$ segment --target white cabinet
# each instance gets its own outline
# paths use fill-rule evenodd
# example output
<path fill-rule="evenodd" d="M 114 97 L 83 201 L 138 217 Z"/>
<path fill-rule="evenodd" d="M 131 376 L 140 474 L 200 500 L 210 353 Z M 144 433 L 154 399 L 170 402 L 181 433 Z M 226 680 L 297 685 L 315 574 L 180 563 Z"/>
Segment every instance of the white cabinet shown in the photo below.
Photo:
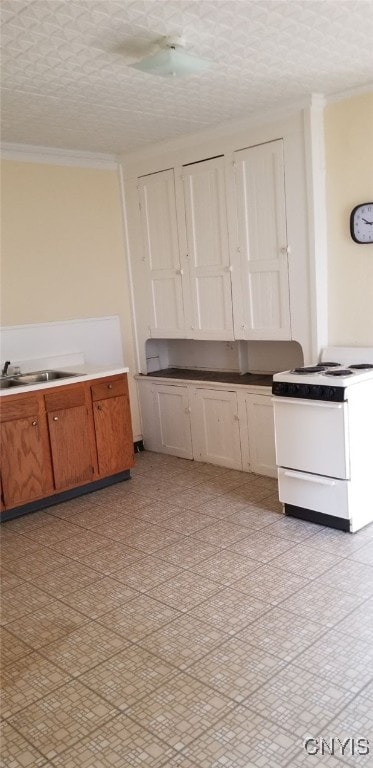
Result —
<path fill-rule="evenodd" d="M 252 394 L 245 392 L 239 392 L 239 410 L 243 469 L 268 476 L 277 477 L 275 446 L 274 415 L 271 395 Z"/>
<path fill-rule="evenodd" d="M 283 140 L 277 140 L 234 152 L 235 204 L 237 216 L 237 240 L 236 247 L 239 265 L 233 274 L 234 338 L 243 339 L 291 339 L 288 264 L 283 148 Z"/>
<path fill-rule="evenodd" d="M 234 390 L 228 385 L 198 385 L 189 381 L 172 384 L 146 377 L 138 379 L 138 385 L 142 416 L 144 445 L 146 449 L 235 469 L 241 469 L 273 477 L 277 476 L 276 464 L 273 407 L 270 391 L 266 394 L 251 393 L 241 386 Z"/>
<path fill-rule="evenodd" d="M 191 329 L 193 338 L 214 339 L 233 339 L 233 325 L 231 283 L 231 272 L 229 252 L 225 178 L 225 164 L 224 157 L 215 158 L 183 167 L 182 172 L 183 193 L 185 209 L 187 272 L 190 284 L 190 298 L 192 325 Z"/>
<path fill-rule="evenodd" d="M 161 385 L 154 388 L 154 403 L 156 411 L 156 416 L 159 424 L 160 446 L 160 451 L 169 454 L 186 458 L 193 458 L 191 431 L 189 397 L 187 387 L 181 387 L 169 385 Z"/>
<path fill-rule="evenodd" d="M 185 337 L 185 323 L 182 272 L 180 259 L 179 240 L 175 193 L 174 170 L 168 170 L 140 178 L 138 184 L 143 260 L 146 266 L 147 290 L 141 311 L 146 313 L 149 335 L 158 338 Z"/>
<path fill-rule="evenodd" d="M 224 158 L 220 157 L 180 168 L 177 173 L 172 169 L 138 178 L 138 186 L 143 260 L 146 266 L 148 308 L 142 306 L 140 312 L 147 312 L 149 335 L 155 338 L 193 338 L 227 340 L 233 339 L 233 320 L 225 186 L 225 167 Z"/>
<path fill-rule="evenodd" d="M 144 385 L 139 387 L 143 427 L 144 445 L 147 450 L 165 453 L 189 459 L 193 458 L 190 415 L 189 392 L 186 386 L 159 384 Z"/>
<path fill-rule="evenodd" d="M 233 163 L 226 179 L 227 158 L 222 156 L 138 178 L 142 259 L 146 266 L 147 292 L 141 290 L 140 313 L 146 313 L 149 336 L 156 338 L 180 338 L 224 340 L 239 339 L 291 339 L 291 333 L 283 141 L 279 139 L 232 153 Z"/>
<path fill-rule="evenodd" d="M 191 416 L 194 459 L 233 469 L 242 469 L 241 449 L 237 397 L 236 392 L 198 387 L 193 387 L 191 393 Z"/>

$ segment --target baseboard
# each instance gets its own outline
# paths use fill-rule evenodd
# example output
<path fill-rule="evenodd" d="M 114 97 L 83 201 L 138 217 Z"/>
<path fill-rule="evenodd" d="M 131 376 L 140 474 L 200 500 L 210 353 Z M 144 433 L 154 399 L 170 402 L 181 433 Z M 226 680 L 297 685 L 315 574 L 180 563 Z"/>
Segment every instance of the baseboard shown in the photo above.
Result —
<path fill-rule="evenodd" d="M 60 493 L 38 500 L 34 501 L 12 509 L 4 511 L 1 515 L 1 523 L 11 520 L 25 514 L 38 511 L 60 503 L 65 502 L 78 497 L 109 486 L 122 481 L 130 479 L 130 470 L 126 470 L 116 474 Z"/>

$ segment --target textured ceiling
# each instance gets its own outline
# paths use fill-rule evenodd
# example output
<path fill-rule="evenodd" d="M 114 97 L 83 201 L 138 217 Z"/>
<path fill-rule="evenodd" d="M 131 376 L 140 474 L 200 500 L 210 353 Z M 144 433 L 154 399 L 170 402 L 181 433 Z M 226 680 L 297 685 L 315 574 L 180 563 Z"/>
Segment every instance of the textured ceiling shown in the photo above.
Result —
<path fill-rule="evenodd" d="M 58 148 L 114 153 L 127 152 L 147 144 L 193 132 L 230 120 L 252 115 L 304 97 L 314 92 L 329 95 L 366 85 L 373 79 L 373 0 L 1 0 L 2 37 L 2 141 Z M 145 74 L 127 66 L 154 50 L 154 44 L 166 35 L 184 34 L 189 52 L 212 61 L 212 67 L 204 73 L 183 79 L 166 79 Z"/>

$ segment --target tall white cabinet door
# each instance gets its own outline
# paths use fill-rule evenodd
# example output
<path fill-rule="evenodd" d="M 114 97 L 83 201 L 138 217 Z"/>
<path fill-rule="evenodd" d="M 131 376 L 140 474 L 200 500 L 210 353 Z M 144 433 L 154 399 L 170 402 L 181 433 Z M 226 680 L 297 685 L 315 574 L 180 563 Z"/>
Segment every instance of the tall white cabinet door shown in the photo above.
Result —
<path fill-rule="evenodd" d="M 191 308 L 192 318 L 191 322 L 194 338 L 213 339 L 233 339 L 233 326 L 231 284 L 225 182 L 225 166 L 223 156 L 183 167 L 182 172 L 185 208 L 187 263 L 190 280 Z"/>
<path fill-rule="evenodd" d="M 191 432 L 191 426 L 189 398 L 189 392 L 187 387 L 172 385 L 155 385 L 153 390 L 154 394 L 154 403 L 159 432 L 159 451 L 169 454 L 188 459 L 193 459 Z"/>
<path fill-rule="evenodd" d="M 271 395 L 259 395 L 242 392 L 238 394 L 239 400 L 239 410 L 241 430 L 242 457 L 244 470 L 273 477 L 277 477 L 275 446 L 274 413 Z"/>
<path fill-rule="evenodd" d="M 235 186 L 237 219 L 237 249 L 239 254 L 240 268 L 237 274 L 233 273 L 233 300 L 235 308 L 235 338 L 256 339 L 291 339 L 289 296 L 288 261 L 284 175 L 283 143 L 281 139 L 239 151 L 234 153 Z"/>
<path fill-rule="evenodd" d="M 143 258 L 147 266 L 148 280 L 149 330 L 150 336 L 161 338 L 166 337 L 181 337 L 185 335 L 182 277 L 177 221 L 174 174 L 172 169 L 139 178 L 138 183 L 143 249 Z"/>
<path fill-rule="evenodd" d="M 238 417 L 237 394 L 234 392 L 196 387 L 192 389 L 191 400 L 191 417 L 194 459 L 234 469 L 242 469 L 240 438 Z"/>

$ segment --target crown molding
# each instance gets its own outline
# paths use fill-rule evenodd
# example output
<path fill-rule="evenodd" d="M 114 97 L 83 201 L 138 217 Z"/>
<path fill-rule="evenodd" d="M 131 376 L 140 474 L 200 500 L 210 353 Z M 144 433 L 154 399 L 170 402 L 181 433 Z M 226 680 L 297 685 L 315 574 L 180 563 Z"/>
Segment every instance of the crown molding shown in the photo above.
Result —
<path fill-rule="evenodd" d="M 127 152 L 120 153 L 117 158 L 121 163 L 141 161 L 145 158 L 150 158 L 189 147 L 194 147 L 206 141 L 224 138 L 235 133 L 282 119 L 286 119 L 308 107 L 312 101 L 313 95 L 294 101 L 286 102 L 279 106 L 240 118 L 211 125 L 201 130 L 181 135 L 175 138 L 148 144 Z"/>
<path fill-rule="evenodd" d="M 115 155 L 82 151 L 61 149 L 48 147 L 2 142 L 0 145 L 2 159 L 13 160 L 23 162 L 90 168 L 110 170 L 117 170 L 118 166 L 118 162 Z"/>
<path fill-rule="evenodd" d="M 363 85 L 350 89 L 349 89 L 327 96 L 326 99 L 327 104 L 332 103 L 339 101 L 351 99 L 358 96 L 366 94 L 373 94 L 373 82 L 370 82 Z"/>

